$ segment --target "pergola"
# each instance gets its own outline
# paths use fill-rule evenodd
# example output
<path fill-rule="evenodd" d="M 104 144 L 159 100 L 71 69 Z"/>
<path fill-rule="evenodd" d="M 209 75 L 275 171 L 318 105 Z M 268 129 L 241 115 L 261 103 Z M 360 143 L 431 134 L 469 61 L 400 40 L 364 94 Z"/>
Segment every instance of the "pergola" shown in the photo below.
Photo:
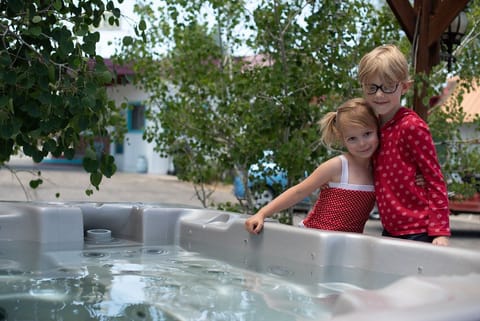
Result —
<path fill-rule="evenodd" d="M 411 43 L 414 50 L 414 63 L 415 73 L 422 73 L 429 74 L 432 67 L 440 62 L 440 39 L 442 34 L 454 19 L 468 4 L 469 0 L 414 0 L 413 7 L 409 0 L 386 0 L 407 36 Z M 415 89 L 414 97 L 413 108 L 423 119 L 427 119 L 427 106 L 422 102 L 425 95 L 425 86 L 421 89 Z"/>

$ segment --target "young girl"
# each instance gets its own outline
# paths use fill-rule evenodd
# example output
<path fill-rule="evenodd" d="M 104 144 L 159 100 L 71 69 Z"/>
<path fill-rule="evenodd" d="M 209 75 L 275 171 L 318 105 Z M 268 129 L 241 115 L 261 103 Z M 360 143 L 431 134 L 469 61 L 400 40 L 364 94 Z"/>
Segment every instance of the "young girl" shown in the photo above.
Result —
<path fill-rule="evenodd" d="M 428 125 L 413 111 L 401 106 L 401 99 L 412 84 L 409 80 L 407 59 L 395 45 L 385 45 L 375 48 L 361 59 L 358 70 L 359 79 L 362 86 L 365 99 L 379 117 L 381 125 L 380 134 L 381 145 L 374 159 L 375 188 L 378 208 L 384 231 L 381 235 L 427 242 L 431 242 L 436 245 L 448 245 L 448 235 L 450 237 L 448 199 L 447 190 Z M 421 187 L 415 184 L 415 176 L 421 174 L 425 185 Z"/>
<path fill-rule="evenodd" d="M 320 229 L 362 233 L 366 222 L 375 202 L 375 197 L 372 174 L 371 159 L 379 144 L 378 133 L 378 121 L 376 116 L 364 99 L 356 98 L 348 101 L 338 107 L 337 112 L 331 112 L 325 115 L 320 122 L 322 142 L 329 148 L 338 145 L 345 147 L 347 151 L 341 155 L 334 157 L 323 163 L 305 180 L 287 190 L 261 209 L 254 215 L 246 220 L 245 225 L 247 231 L 257 234 L 262 230 L 265 218 L 294 205 L 318 189 L 322 188 L 315 206 L 302 223 L 306 227 Z M 327 183 L 329 188 L 323 188 Z"/>

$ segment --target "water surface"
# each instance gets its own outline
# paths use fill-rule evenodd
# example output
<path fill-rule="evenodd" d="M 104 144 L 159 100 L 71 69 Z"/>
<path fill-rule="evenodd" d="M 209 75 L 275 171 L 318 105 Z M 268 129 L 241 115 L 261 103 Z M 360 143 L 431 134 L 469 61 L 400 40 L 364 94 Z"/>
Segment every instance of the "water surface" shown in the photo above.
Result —
<path fill-rule="evenodd" d="M 280 321 L 295 320 L 328 320 L 338 295 L 346 290 L 360 288 L 356 283 L 341 279 L 325 280 L 308 285 L 291 282 L 288 271 L 277 265 L 269 267 L 261 273 L 237 267 L 184 250 L 177 246 L 120 246 L 109 248 L 95 247 L 88 249 L 72 251 L 39 251 L 29 244 L 16 242 L 2 245 L 0 255 L 0 320 L 69 320 L 203 320 L 207 321 L 252 320 Z"/>

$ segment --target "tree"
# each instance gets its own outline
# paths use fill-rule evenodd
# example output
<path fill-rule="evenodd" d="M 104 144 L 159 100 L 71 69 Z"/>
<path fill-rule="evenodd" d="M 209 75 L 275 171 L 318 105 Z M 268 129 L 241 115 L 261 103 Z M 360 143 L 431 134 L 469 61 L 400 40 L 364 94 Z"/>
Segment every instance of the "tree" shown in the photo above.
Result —
<path fill-rule="evenodd" d="M 199 185 L 214 179 L 214 174 L 232 170 L 246 179 L 249 165 L 257 162 L 266 150 L 273 151 L 275 162 L 288 173 L 289 185 L 296 183 L 328 156 L 326 150 L 318 144 L 318 131 L 317 122 L 322 115 L 346 99 L 360 94 L 355 76 L 355 67 L 362 54 L 385 38 L 396 39 L 400 37 L 397 27 L 378 25 L 385 22 L 368 1 L 339 2 L 335 1 L 260 1 L 252 13 L 243 2 L 219 1 L 182 1 L 169 0 L 156 12 L 148 3 L 135 7 L 148 26 L 147 41 L 138 38 L 125 42 L 119 60 L 134 62 L 137 72 L 137 83 L 151 94 L 149 105 L 153 106 L 149 118 L 153 124 L 146 130 L 145 139 L 156 142 L 159 152 L 175 155 L 185 170 L 179 177 Z M 256 55 L 257 61 L 253 63 L 233 53 L 240 47 L 248 47 L 252 55 Z M 206 8 L 213 13 L 214 23 L 202 20 L 202 11 Z M 243 210 L 252 211 L 253 205 L 250 197 Z M 370 37 L 372 24 L 382 31 Z M 166 52 L 157 48 L 169 48 Z"/>
<path fill-rule="evenodd" d="M 57 0 L 52 1 L 30 0 L 0 0 L 0 28 L 2 35 L 0 46 L 0 163 L 1 166 L 20 150 L 36 162 L 40 162 L 50 153 L 56 157 L 63 156 L 69 159 L 73 158 L 76 148 L 83 140 L 90 144 L 83 160 L 83 167 L 90 175 L 90 182 L 97 190 L 103 176 L 110 177 L 116 170 L 113 157 L 106 154 L 97 155 L 91 146 L 92 139 L 97 136 L 110 136 L 109 127 L 116 127 L 115 135 L 122 135 L 122 120 L 119 107 L 107 98 L 105 86 L 112 83 L 113 76 L 104 63 L 103 58 L 96 54 L 96 45 L 100 39 L 99 33 L 94 29 L 102 23 L 118 24 L 120 11 L 112 1 L 92 0 L 67 1 Z M 87 189 L 87 194 L 91 194 L 93 190 Z"/>
<path fill-rule="evenodd" d="M 146 3 L 136 6 L 137 11 L 146 22 L 148 28 L 147 41 L 139 38 L 126 41 L 119 55 L 120 61 L 134 62 L 137 73 L 136 83 L 151 94 L 149 119 L 152 125 L 146 129 L 145 139 L 156 142 L 158 152 L 174 155 L 184 171 L 179 177 L 200 186 L 213 180 L 221 173 L 232 169 L 246 180 L 248 167 L 262 157 L 264 150 L 271 150 L 277 167 L 271 171 L 285 170 L 288 174 L 289 186 L 295 184 L 327 157 L 332 156 L 318 142 L 317 122 L 324 113 L 333 109 L 346 99 L 361 95 L 356 73 L 357 64 L 364 53 L 381 44 L 396 43 L 408 56 L 413 50 L 388 6 L 374 8 L 370 1 L 314 1 L 300 0 L 288 1 L 270 0 L 258 1 L 254 8 L 241 1 L 193 1 L 165 0 L 163 6 L 155 8 Z M 431 85 L 430 95 L 445 82 L 445 64 L 426 80 Z M 249 54 L 260 58 L 253 64 L 235 53 L 239 49 L 248 48 Z M 247 197 L 243 210 L 249 212 L 253 210 L 252 197 Z M 205 18 L 204 12 L 212 12 L 213 21 Z"/>

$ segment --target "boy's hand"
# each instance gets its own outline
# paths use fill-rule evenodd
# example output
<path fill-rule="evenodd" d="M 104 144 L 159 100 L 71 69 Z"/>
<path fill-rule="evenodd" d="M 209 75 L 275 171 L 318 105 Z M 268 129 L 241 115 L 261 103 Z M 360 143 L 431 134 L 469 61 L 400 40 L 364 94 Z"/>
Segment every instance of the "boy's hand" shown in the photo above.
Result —
<path fill-rule="evenodd" d="M 449 238 L 445 236 L 437 236 L 439 237 L 435 237 L 432 242 L 433 245 L 444 246 L 448 246 L 449 244 Z"/>

